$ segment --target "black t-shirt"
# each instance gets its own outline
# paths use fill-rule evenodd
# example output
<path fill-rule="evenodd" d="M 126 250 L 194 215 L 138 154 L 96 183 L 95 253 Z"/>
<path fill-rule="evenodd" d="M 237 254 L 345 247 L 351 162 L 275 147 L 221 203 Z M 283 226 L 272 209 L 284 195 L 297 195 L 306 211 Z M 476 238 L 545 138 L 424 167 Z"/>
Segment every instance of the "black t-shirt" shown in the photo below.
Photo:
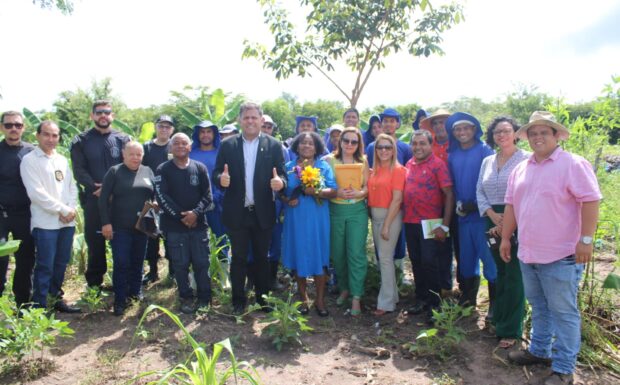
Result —
<path fill-rule="evenodd" d="M 148 166 L 154 173 L 157 169 L 157 167 L 168 160 L 170 141 L 164 145 L 158 145 L 153 141 L 149 141 L 143 145 L 144 150 L 144 154 L 142 164 Z"/>
<path fill-rule="evenodd" d="M 152 182 L 154 176 L 150 168 L 141 164 L 137 171 L 133 171 L 123 164 L 119 164 L 110 168 L 104 177 L 103 184 L 99 201 L 99 206 L 102 225 L 112 224 L 113 229 L 118 229 L 129 230 L 134 229 L 138 216 L 147 200 L 151 200 L 154 195 L 154 187 Z"/>
<path fill-rule="evenodd" d="M 70 151 L 74 176 L 78 183 L 85 187 L 87 195 L 96 190 L 94 183 L 102 183 L 104 175 L 112 166 L 122 163 L 122 149 L 124 144 L 130 140 L 129 136 L 120 132 L 113 130 L 105 134 L 100 133 L 95 127 L 76 136 L 72 142 L 70 147 Z"/>
<path fill-rule="evenodd" d="M 188 211 L 194 211 L 198 217 L 197 225 L 194 229 L 202 230 L 206 228 L 205 213 L 213 208 L 213 203 L 208 172 L 203 164 L 189 159 L 189 165 L 183 169 L 178 167 L 173 160 L 169 160 L 159 166 L 155 174 L 155 194 L 161 210 L 160 226 L 162 231 L 183 232 L 189 230 L 181 221 L 182 217 L 181 212 Z"/>
<path fill-rule="evenodd" d="M 0 142 L 0 204 L 2 209 L 13 212 L 24 212 L 29 213 L 30 202 L 20 174 L 20 164 L 23 157 L 30 152 L 34 150 L 35 147 L 29 143 L 23 142 L 16 146 L 12 146 L 7 144 L 5 139 Z"/>

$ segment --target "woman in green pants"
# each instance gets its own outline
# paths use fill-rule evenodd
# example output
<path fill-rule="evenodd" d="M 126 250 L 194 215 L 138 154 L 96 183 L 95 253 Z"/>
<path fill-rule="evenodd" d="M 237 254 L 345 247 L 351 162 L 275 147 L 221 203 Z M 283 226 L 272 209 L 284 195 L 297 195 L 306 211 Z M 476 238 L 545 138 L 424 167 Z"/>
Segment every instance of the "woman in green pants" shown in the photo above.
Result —
<path fill-rule="evenodd" d="M 366 241 L 368 230 L 368 216 L 365 199 L 367 196 L 368 164 L 364 154 L 364 144 L 359 130 L 354 127 L 348 127 L 343 130 L 336 151 L 324 158 L 330 165 L 334 171 L 338 186 L 337 197 L 330 201 L 330 225 L 331 229 L 330 244 L 330 252 L 336 272 L 340 294 L 337 300 L 339 306 L 343 306 L 349 296 L 352 296 L 351 316 L 357 316 L 361 314 L 361 308 L 360 299 L 363 294 L 368 262 L 366 254 Z"/>
<path fill-rule="evenodd" d="M 487 131 L 487 143 L 492 147 L 496 148 L 498 152 L 484 159 L 481 168 L 477 185 L 477 201 L 480 215 L 488 218 L 489 234 L 501 237 L 501 232 L 504 207 L 504 200 L 508 179 L 513 169 L 530 154 L 516 147 L 515 132 L 520 128 L 512 118 L 501 116 L 495 118 L 491 123 Z M 525 300 L 521 273 L 517 256 L 517 247 L 512 247 L 512 260 L 507 264 L 500 258 L 498 249 L 491 248 L 498 272 L 495 284 L 489 284 L 489 296 L 490 300 L 489 311 L 486 318 L 495 326 L 495 332 L 501 348 L 511 348 L 522 335 L 523 320 L 525 315 Z"/>

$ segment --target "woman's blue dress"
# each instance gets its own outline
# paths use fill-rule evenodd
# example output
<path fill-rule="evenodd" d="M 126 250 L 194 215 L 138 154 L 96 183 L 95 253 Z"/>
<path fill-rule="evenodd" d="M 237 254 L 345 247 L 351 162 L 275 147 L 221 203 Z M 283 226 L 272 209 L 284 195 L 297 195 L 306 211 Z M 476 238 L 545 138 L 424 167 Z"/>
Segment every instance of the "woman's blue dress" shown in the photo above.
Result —
<path fill-rule="evenodd" d="M 320 205 L 315 201 L 315 197 L 299 194 L 299 203 L 296 207 L 286 206 L 283 235 L 283 245 L 282 262 L 285 267 L 295 271 L 299 277 L 306 277 L 324 274 L 324 267 L 329 267 L 330 233 L 329 200 L 323 199 Z M 319 169 L 324 179 L 324 188 L 337 188 L 333 172 L 329 164 L 322 160 L 317 159 L 313 166 Z M 287 163 L 285 167 L 288 175 L 288 184 L 285 192 L 286 196 L 290 197 L 294 189 L 300 185 L 300 180 L 292 170 L 297 161 L 292 161 Z"/>

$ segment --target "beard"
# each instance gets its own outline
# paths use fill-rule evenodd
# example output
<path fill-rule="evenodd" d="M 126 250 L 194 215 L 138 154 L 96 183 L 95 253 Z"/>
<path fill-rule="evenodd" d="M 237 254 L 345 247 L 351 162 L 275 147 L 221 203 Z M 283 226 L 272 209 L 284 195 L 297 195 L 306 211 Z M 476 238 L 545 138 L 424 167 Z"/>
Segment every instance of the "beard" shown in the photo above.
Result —
<path fill-rule="evenodd" d="M 110 121 L 106 121 L 105 123 L 101 123 L 97 121 L 94 121 L 94 123 L 97 128 L 104 129 L 108 129 L 110 127 L 111 123 Z"/>

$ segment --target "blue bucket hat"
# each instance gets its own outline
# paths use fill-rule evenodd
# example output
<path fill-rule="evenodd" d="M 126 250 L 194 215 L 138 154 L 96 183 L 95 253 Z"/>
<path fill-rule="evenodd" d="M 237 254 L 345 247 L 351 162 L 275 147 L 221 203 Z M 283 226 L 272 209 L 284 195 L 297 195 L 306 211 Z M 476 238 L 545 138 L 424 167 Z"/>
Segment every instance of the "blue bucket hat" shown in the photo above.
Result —
<path fill-rule="evenodd" d="M 459 124 L 465 122 L 469 123 L 475 126 L 477 131 L 481 131 L 481 126 L 479 121 L 472 115 L 462 112 L 457 112 L 448 117 L 445 123 L 446 129 L 452 131 L 455 124 Z"/>
<path fill-rule="evenodd" d="M 315 132 L 318 132 L 318 118 L 315 116 L 296 116 L 296 125 L 295 130 L 297 134 L 298 132 L 299 126 L 302 121 L 307 120 L 311 121 L 313 123 Z"/>
<path fill-rule="evenodd" d="M 398 123 L 402 122 L 401 121 L 401 117 L 397 110 L 396 110 L 392 108 L 385 108 L 383 112 L 384 113 L 379 114 L 379 117 L 382 122 L 385 117 L 392 117 L 397 119 Z"/>

